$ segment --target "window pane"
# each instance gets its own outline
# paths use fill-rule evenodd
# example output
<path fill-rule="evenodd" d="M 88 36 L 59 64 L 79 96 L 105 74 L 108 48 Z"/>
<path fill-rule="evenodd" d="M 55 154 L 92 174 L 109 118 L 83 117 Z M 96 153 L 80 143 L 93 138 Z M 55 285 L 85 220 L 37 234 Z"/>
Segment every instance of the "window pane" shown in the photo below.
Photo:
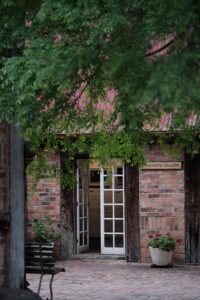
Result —
<path fill-rule="evenodd" d="M 83 188 L 82 187 L 82 177 L 83 176 L 79 175 L 79 189 Z"/>
<path fill-rule="evenodd" d="M 87 225 L 87 219 L 84 219 L 84 231 L 87 231 L 88 230 Z"/>
<path fill-rule="evenodd" d="M 123 218 L 123 206 L 121 205 L 115 205 L 115 218 Z"/>
<path fill-rule="evenodd" d="M 113 171 L 114 169 L 114 175 L 123 175 L 123 168 L 118 166 L 116 167 L 114 167 Z"/>
<path fill-rule="evenodd" d="M 105 247 L 113 247 L 113 235 L 109 235 L 107 233 L 104 237 L 104 243 Z"/>
<path fill-rule="evenodd" d="M 82 203 L 83 201 L 82 193 L 83 194 L 82 190 L 81 189 L 79 192 L 79 203 Z"/>
<path fill-rule="evenodd" d="M 103 172 L 104 175 L 107 175 L 107 169 L 104 169 Z"/>
<path fill-rule="evenodd" d="M 123 203 L 123 191 L 115 191 L 114 195 L 115 199 L 115 203 Z"/>
<path fill-rule="evenodd" d="M 105 206 L 104 207 L 104 218 L 112 218 L 113 216 L 113 206 L 111 205 L 107 205 Z"/>
<path fill-rule="evenodd" d="M 81 233 L 80 236 L 80 246 L 83 246 L 83 233 Z"/>
<path fill-rule="evenodd" d="M 87 233 L 88 232 L 84 233 L 84 245 L 87 245 Z"/>
<path fill-rule="evenodd" d="M 105 191 L 104 194 L 104 203 L 112 203 L 112 191 Z"/>
<path fill-rule="evenodd" d="M 115 189 L 122 189 L 123 187 L 123 177 L 121 176 L 116 176 L 114 177 L 115 181 Z"/>
<path fill-rule="evenodd" d="M 80 219 L 80 232 L 83 231 L 83 219 Z"/>
<path fill-rule="evenodd" d="M 123 168 L 121 167 L 117 167 L 116 174 L 121 175 L 123 174 Z"/>
<path fill-rule="evenodd" d="M 115 235 L 115 247 L 117 247 L 122 248 L 123 246 L 123 235 Z"/>
<path fill-rule="evenodd" d="M 119 232 L 123 233 L 123 220 L 115 220 L 115 232 Z"/>
<path fill-rule="evenodd" d="M 100 180 L 100 170 L 98 169 L 91 169 L 90 172 L 90 183 L 91 185 L 95 185 L 99 186 Z"/>
<path fill-rule="evenodd" d="M 87 211 L 88 213 L 87 206 L 87 202 L 84 206 L 84 217 L 87 217 Z"/>
<path fill-rule="evenodd" d="M 108 176 L 104 176 L 104 189 L 111 189 L 112 187 L 112 177 Z"/>
<path fill-rule="evenodd" d="M 113 220 L 105 220 L 104 223 L 104 231 L 107 232 L 113 232 Z"/>
<path fill-rule="evenodd" d="M 81 203 L 79 206 L 79 216 L 80 218 L 83 217 L 83 205 Z"/>

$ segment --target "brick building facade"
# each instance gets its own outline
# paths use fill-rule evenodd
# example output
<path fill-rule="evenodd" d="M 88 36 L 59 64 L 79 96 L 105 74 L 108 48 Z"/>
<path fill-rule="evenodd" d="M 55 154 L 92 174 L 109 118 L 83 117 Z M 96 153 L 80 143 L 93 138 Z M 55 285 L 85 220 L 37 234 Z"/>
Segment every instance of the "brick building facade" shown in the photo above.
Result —
<path fill-rule="evenodd" d="M 175 261 L 183 261 L 200 263 L 199 251 L 200 247 L 200 224 L 199 220 L 200 214 L 200 160 L 199 156 L 192 158 L 187 155 L 181 150 L 179 156 L 175 158 L 157 145 L 148 145 L 145 150 L 146 156 L 150 162 L 181 162 L 181 168 L 167 169 L 139 169 L 125 166 L 123 174 L 121 167 L 115 178 L 120 186 L 124 177 L 125 200 L 124 204 L 125 216 L 124 220 L 125 228 L 124 234 L 125 238 L 125 255 L 131 260 L 149 261 L 149 255 L 147 247 L 149 233 L 159 232 L 163 234 L 170 233 L 181 241 L 177 246 L 174 256 Z M 23 276 L 23 263 L 24 251 L 23 228 L 24 207 L 22 179 L 23 175 L 22 160 L 19 159 L 18 154 L 23 158 L 23 144 L 16 151 L 16 145 L 20 139 L 16 138 L 16 131 L 1 123 L 0 130 L 0 286 L 19 286 Z M 26 201 L 27 238 L 31 238 L 33 219 L 42 219 L 46 215 L 50 216 L 54 223 L 55 229 L 61 228 L 62 234 L 62 239 L 57 245 L 57 252 L 63 259 L 69 258 L 78 251 L 77 194 L 78 186 L 62 191 L 59 181 L 53 178 L 41 178 L 34 194 L 29 193 Z M 93 226 L 93 233 L 101 228 L 93 223 L 96 219 L 100 224 L 100 214 L 95 212 L 96 207 L 100 211 L 100 182 L 93 183 L 89 177 L 89 194 L 90 202 L 95 198 L 92 209 L 88 212 L 94 216 L 89 221 Z M 62 168 L 62 155 L 58 153 L 48 157 L 50 161 Z M 88 163 L 89 171 L 98 172 L 97 166 L 93 163 Z M 74 171 L 77 175 L 77 159 L 74 164 Z M 120 194 L 121 190 L 112 189 L 112 193 Z M 27 185 L 31 185 L 30 178 L 27 178 Z M 85 163 L 89 159 L 82 159 Z M 99 234 L 97 242 L 101 239 Z M 101 251 L 98 243 L 99 254 Z M 88 247 L 88 251 L 94 250 Z M 20 272 L 14 272 L 17 268 Z"/>
<path fill-rule="evenodd" d="M 32 234 L 33 219 L 41 219 L 46 215 L 50 216 L 54 224 L 54 228 L 62 231 L 62 239 L 57 245 L 57 254 L 63 259 L 68 259 L 75 253 L 80 252 L 80 237 L 84 242 L 86 231 L 90 230 L 91 247 L 84 250 L 93 251 L 93 245 L 101 253 L 100 243 L 102 239 L 101 233 L 102 227 L 100 227 L 102 210 L 101 203 L 101 186 L 99 176 L 101 169 L 86 157 L 79 157 L 74 160 L 74 174 L 76 174 L 77 184 L 72 188 L 62 190 L 60 181 L 54 178 L 41 178 L 37 185 L 35 194 L 28 193 L 28 198 L 24 201 L 24 171 L 23 167 L 24 155 L 24 146 L 18 128 L 0 123 L 0 286 L 19 287 L 23 281 L 24 267 L 24 215 L 27 222 L 26 238 L 30 238 Z M 176 159 L 171 153 L 171 149 L 167 152 L 158 145 L 148 145 L 144 151 L 149 162 L 179 162 L 181 167 L 169 168 L 143 168 L 139 170 L 132 166 L 117 167 L 113 176 L 113 187 L 105 182 L 103 193 L 115 198 L 115 203 L 113 207 L 108 201 L 107 205 L 110 209 L 117 208 L 116 212 L 119 218 L 114 219 L 115 225 L 120 229 L 120 223 L 124 225 L 124 231 L 106 232 L 104 227 L 104 237 L 112 234 L 116 238 L 115 242 L 120 244 L 123 236 L 124 253 L 130 261 L 149 261 L 149 253 L 147 247 L 149 233 L 158 233 L 165 234 L 169 232 L 180 241 L 174 254 L 174 261 L 200 263 L 200 154 L 190 158 L 182 149 Z M 81 201 L 80 196 L 87 195 L 90 204 L 88 221 L 92 230 L 88 229 L 84 220 L 86 220 L 85 207 Z M 51 162 L 61 168 L 63 167 L 63 153 L 47 156 Z M 120 217 L 120 206 L 123 207 L 124 219 Z M 80 165 L 84 165 L 84 173 L 80 173 Z M 30 178 L 27 178 L 27 186 L 31 185 Z M 105 218 L 105 222 L 114 218 Z M 24 211 L 24 205 L 26 205 L 26 215 Z M 102 176 L 107 176 L 105 171 Z M 88 188 L 83 189 L 83 184 Z M 84 182 L 80 182 L 80 176 Z M 120 202 L 123 198 L 124 203 Z"/>
<path fill-rule="evenodd" d="M 151 145 L 145 148 L 145 153 L 148 161 L 155 162 L 169 162 L 180 161 L 182 167 L 179 169 L 165 169 L 147 170 L 143 169 L 139 170 L 138 188 L 139 206 L 139 217 L 138 221 L 139 235 L 140 252 L 139 255 L 142 261 L 150 261 L 149 252 L 147 248 L 149 233 L 158 233 L 165 234 L 169 232 L 176 238 L 181 241 L 177 246 L 174 256 L 175 261 L 185 261 L 185 215 L 184 211 L 185 207 L 184 172 L 184 152 L 180 151 L 180 156 L 175 158 L 167 152 L 163 150 L 157 145 Z M 56 226 L 62 228 L 63 234 L 63 238 L 61 242 L 61 254 L 62 258 L 68 258 L 74 253 L 78 252 L 76 243 L 77 241 L 77 222 L 76 207 L 77 203 L 76 194 L 76 189 L 70 191 L 67 197 L 63 196 L 59 183 L 52 179 L 41 179 L 38 184 L 36 194 L 28 198 L 27 207 L 27 215 L 29 227 L 29 237 L 31 232 L 31 225 L 34 218 L 41 218 L 48 213 L 54 221 Z M 61 161 L 60 154 L 51 156 L 50 160 L 58 163 Z M 101 195 L 93 187 L 90 193 L 90 197 L 95 197 L 94 193 Z M 125 223 L 129 223 L 128 219 L 129 215 L 125 215 Z M 93 203 L 90 198 L 90 205 Z M 134 196 L 130 204 L 134 201 Z M 134 210 L 132 218 L 134 218 Z M 93 208 L 92 213 L 95 213 Z"/>

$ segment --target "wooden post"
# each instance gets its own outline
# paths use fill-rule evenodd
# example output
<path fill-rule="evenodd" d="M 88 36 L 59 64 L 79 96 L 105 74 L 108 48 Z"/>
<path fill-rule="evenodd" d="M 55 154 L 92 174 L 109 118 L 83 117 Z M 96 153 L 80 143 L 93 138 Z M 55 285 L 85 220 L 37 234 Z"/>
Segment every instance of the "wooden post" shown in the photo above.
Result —
<path fill-rule="evenodd" d="M 20 135 L 20 131 L 19 127 L 11 126 L 10 135 L 10 211 L 11 217 L 10 240 L 10 273 L 9 288 L 19 288 L 23 286 L 24 272 L 24 218 L 24 179 L 24 146 L 23 141 Z"/>
<path fill-rule="evenodd" d="M 129 261 L 138 262 L 140 259 L 140 241 L 139 218 L 139 170 L 135 167 L 130 166 L 126 165 L 125 168 L 125 190 L 126 212 L 126 234 L 127 238 L 126 243 L 127 247 L 127 260 Z"/>
<path fill-rule="evenodd" d="M 186 155 L 185 162 L 185 252 L 186 262 L 193 263 L 200 263 L 200 155 L 196 155 L 196 156 L 192 158 L 188 155 Z"/>
<path fill-rule="evenodd" d="M 75 244 L 74 221 L 74 216 L 75 212 L 74 205 L 74 188 L 72 187 L 65 188 L 61 187 L 62 192 L 61 197 L 61 228 L 62 232 L 61 247 L 61 258 L 64 259 L 70 259 L 72 256 L 74 252 Z M 65 164 L 65 160 L 68 154 L 61 152 L 61 160 L 62 176 L 69 176 L 65 173 L 67 172 Z M 74 169 L 74 162 L 72 162 L 71 164 L 72 172 Z"/>

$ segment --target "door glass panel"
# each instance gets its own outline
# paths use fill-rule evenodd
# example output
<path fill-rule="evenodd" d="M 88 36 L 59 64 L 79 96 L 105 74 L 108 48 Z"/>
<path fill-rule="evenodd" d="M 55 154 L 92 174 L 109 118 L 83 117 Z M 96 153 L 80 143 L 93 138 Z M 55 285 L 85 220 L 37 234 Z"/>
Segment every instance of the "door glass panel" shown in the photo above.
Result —
<path fill-rule="evenodd" d="M 112 218 L 113 216 L 113 206 L 111 205 L 108 205 L 104 206 L 104 217 L 107 218 Z"/>
<path fill-rule="evenodd" d="M 87 245 L 87 237 L 88 235 L 86 231 L 84 234 L 84 245 Z"/>
<path fill-rule="evenodd" d="M 123 235 L 116 234 L 115 237 L 115 247 L 119 247 L 119 248 L 123 247 L 123 243 L 124 245 L 123 240 Z"/>
<path fill-rule="evenodd" d="M 83 200 L 82 194 L 82 190 L 80 190 L 79 193 L 79 203 L 82 203 L 82 198 Z"/>
<path fill-rule="evenodd" d="M 117 166 L 113 167 L 112 170 L 104 170 L 101 174 L 101 227 L 102 231 L 101 236 L 101 248 L 102 254 L 125 254 L 125 247 L 124 240 L 125 242 L 124 221 L 124 168 L 120 166 L 117 161 Z M 109 182 L 105 179 L 109 179 Z"/>
<path fill-rule="evenodd" d="M 90 169 L 90 185 L 99 186 L 100 180 L 100 170 L 98 169 Z"/>
<path fill-rule="evenodd" d="M 83 216 L 83 205 L 81 204 L 79 204 L 79 217 L 82 218 Z"/>
<path fill-rule="evenodd" d="M 122 167 L 119 167 L 115 168 L 115 174 L 120 175 L 124 174 L 123 173 L 123 168 Z"/>
<path fill-rule="evenodd" d="M 115 191 L 114 195 L 115 197 L 115 203 L 123 203 L 123 191 Z"/>
<path fill-rule="evenodd" d="M 80 232 L 83 231 L 83 219 L 80 219 Z"/>
<path fill-rule="evenodd" d="M 119 233 L 123 233 L 123 220 L 115 220 L 115 232 Z"/>
<path fill-rule="evenodd" d="M 123 177 L 121 176 L 115 176 L 114 179 L 114 185 L 115 189 L 122 189 L 123 187 Z"/>
<path fill-rule="evenodd" d="M 105 191 L 104 196 L 104 203 L 112 203 L 112 191 Z"/>
<path fill-rule="evenodd" d="M 88 230 L 87 225 L 87 219 L 83 219 L 85 220 L 84 225 L 84 231 L 87 231 Z"/>
<path fill-rule="evenodd" d="M 105 232 L 109 232 L 112 233 L 113 231 L 113 220 L 105 220 L 104 223 L 104 230 Z"/>
<path fill-rule="evenodd" d="M 104 243 L 105 247 L 113 247 L 113 235 L 111 234 L 105 234 L 105 239 Z"/>
<path fill-rule="evenodd" d="M 80 233 L 80 246 L 83 246 L 83 233 Z"/>
<path fill-rule="evenodd" d="M 88 209 L 87 205 L 85 203 L 84 208 L 84 217 L 87 217 Z"/>
<path fill-rule="evenodd" d="M 115 218 L 123 218 L 123 206 L 121 205 L 115 205 Z"/>
<path fill-rule="evenodd" d="M 105 176 L 104 179 L 104 189 L 111 189 L 112 187 L 112 181 L 110 177 Z"/>
<path fill-rule="evenodd" d="M 80 173 L 79 180 L 79 189 L 82 189 L 82 177 Z"/>
<path fill-rule="evenodd" d="M 77 252 L 84 252 L 89 250 L 88 223 L 88 188 L 89 180 L 88 182 L 89 174 L 89 168 L 88 161 L 86 160 L 78 160 L 77 162 L 78 166 L 77 173 L 77 233 L 78 245 Z"/>

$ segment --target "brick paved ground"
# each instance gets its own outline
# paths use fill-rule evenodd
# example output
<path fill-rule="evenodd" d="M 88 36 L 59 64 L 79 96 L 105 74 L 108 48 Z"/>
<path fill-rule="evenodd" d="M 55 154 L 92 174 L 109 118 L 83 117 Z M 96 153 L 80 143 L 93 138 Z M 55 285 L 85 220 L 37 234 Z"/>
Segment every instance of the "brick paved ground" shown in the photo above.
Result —
<path fill-rule="evenodd" d="M 150 268 L 150 264 L 142 264 L 128 263 L 123 260 L 75 260 L 60 262 L 57 264 L 65 267 L 66 272 L 56 275 L 53 284 L 54 296 L 54 300 L 88 300 L 92 299 L 105 300 L 139 300 L 143 299 L 154 300 L 173 300 L 200 299 L 200 266 L 182 265 L 177 265 L 172 268 Z M 47 274 L 44 278 L 41 293 L 43 299 L 49 298 L 49 277 Z M 39 275 L 32 275 L 28 274 L 27 278 L 30 283 L 30 288 L 34 291 L 36 291 L 39 279 Z"/>

